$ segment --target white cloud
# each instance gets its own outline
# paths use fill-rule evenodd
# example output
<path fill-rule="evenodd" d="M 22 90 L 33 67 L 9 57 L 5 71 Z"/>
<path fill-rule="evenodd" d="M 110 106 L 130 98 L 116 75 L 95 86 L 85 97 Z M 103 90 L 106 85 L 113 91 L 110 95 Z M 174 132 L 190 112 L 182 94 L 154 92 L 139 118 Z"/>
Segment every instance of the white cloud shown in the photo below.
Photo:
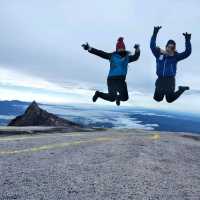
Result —
<path fill-rule="evenodd" d="M 91 95 L 92 91 L 89 91 L 88 88 L 71 83 L 65 86 L 66 87 L 39 78 L 32 76 L 13 70 L 6 69 L 2 67 L 0 69 L 0 92 L 1 94 L 0 99 L 4 99 L 11 100 L 15 99 L 19 100 L 28 101 L 36 100 L 40 102 L 53 103 L 67 103 L 72 102 L 76 103 L 84 102 L 89 95 Z"/>
<path fill-rule="evenodd" d="M 6 67 L 4 67 L 0 66 L 0 84 L 3 86 L 13 86 L 24 87 L 28 87 L 37 89 L 41 89 L 57 91 L 64 91 L 64 89 L 58 85 L 56 84 L 54 84 L 37 77 L 31 76 L 21 72 L 18 72 L 15 68 L 14 70 L 6 69 Z"/>
<path fill-rule="evenodd" d="M 69 104 L 67 103 L 75 104 L 79 103 L 88 104 L 92 103 L 92 95 L 93 97 L 95 87 L 87 83 L 82 83 L 68 82 L 63 85 L 63 82 L 61 85 L 52 83 L 42 79 L 14 71 L 0 67 L 0 99 L 5 100 L 11 100 L 15 99 L 25 101 L 31 101 L 35 100 L 39 102 L 45 103 L 58 104 Z M 169 104 L 164 101 L 160 103 L 155 102 L 153 99 L 153 90 L 152 94 L 148 93 L 143 93 L 139 91 L 131 89 L 129 92 L 130 97 L 128 102 L 121 102 L 122 106 L 138 107 L 158 109 L 171 110 L 175 110 L 185 112 L 199 112 L 200 110 L 199 104 L 200 98 L 199 90 L 190 91 L 186 93 L 182 96 L 176 102 Z M 115 103 L 106 102 L 100 99 L 97 101 L 97 105 L 111 105 L 116 106 Z M 98 86 L 104 89 L 105 92 L 107 90 L 106 86 Z"/>

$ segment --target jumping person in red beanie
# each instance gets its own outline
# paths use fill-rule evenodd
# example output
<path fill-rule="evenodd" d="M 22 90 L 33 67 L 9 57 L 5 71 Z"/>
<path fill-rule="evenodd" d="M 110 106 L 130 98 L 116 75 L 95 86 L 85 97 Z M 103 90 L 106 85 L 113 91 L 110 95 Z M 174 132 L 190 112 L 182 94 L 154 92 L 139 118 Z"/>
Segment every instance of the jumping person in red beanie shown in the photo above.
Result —
<path fill-rule="evenodd" d="M 104 93 L 97 91 L 95 93 L 93 97 L 93 102 L 97 102 L 96 101 L 99 97 L 103 99 L 111 102 L 115 102 L 115 100 L 118 106 L 120 105 L 120 101 L 127 101 L 129 97 L 128 94 L 127 86 L 126 81 L 126 77 L 128 69 L 128 64 L 135 61 L 139 59 L 140 53 L 140 49 L 138 44 L 134 45 L 135 50 L 135 54 L 133 55 L 128 51 L 126 51 L 125 45 L 122 37 L 120 37 L 117 42 L 116 47 L 116 51 L 109 53 L 93 48 L 87 43 L 82 45 L 83 48 L 89 52 L 102 58 L 105 59 L 109 60 L 110 64 L 110 68 L 107 80 L 108 89 L 108 93 Z"/>

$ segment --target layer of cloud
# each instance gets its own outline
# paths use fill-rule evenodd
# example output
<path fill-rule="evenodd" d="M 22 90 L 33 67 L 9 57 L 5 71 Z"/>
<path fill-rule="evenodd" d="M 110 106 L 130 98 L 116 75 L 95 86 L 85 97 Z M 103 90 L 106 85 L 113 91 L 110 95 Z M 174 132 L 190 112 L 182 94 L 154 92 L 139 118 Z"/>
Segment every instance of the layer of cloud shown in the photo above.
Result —
<path fill-rule="evenodd" d="M 97 86 L 92 84 L 80 82 L 69 82 L 64 85 L 55 83 L 49 82 L 40 78 L 35 77 L 22 73 L 2 68 L 0 68 L 0 92 L 1 96 L 0 97 L 1 100 L 11 100 L 15 99 L 25 101 L 31 101 L 35 100 L 42 103 L 59 104 L 92 104 L 92 97 L 97 87 L 102 89 L 105 93 L 107 89 L 102 85 Z M 199 112 L 200 110 L 199 104 L 200 92 L 199 90 L 192 90 L 184 94 L 179 100 L 172 104 L 169 104 L 164 101 L 160 103 L 155 102 L 152 97 L 153 93 L 145 93 L 129 88 L 129 95 L 130 97 L 128 102 L 122 103 L 122 106 L 140 107 L 147 108 L 182 111 L 187 112 Z M 113 103 L 107 102 L 99 99 L 95 105 L 102 105 L 117 106 Z"/>

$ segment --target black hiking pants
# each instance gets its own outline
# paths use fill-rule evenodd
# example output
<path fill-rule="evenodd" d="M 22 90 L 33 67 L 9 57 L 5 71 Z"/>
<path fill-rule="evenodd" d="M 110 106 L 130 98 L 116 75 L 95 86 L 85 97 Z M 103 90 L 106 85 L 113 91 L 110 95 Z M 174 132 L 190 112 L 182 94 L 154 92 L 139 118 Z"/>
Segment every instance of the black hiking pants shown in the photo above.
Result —
<path fill-rule="evenodd" d="M 128 91 L 126 82 L 125 77 L 119 76 L 120 77 L 115 77 L 109 78 L 107 79 L 108 93 L 106 93 L 98 92 L 98 96 L 103 99 L 108 101 L 113 102 L 117 100 L 118 99 L 120 101 L 127 101 L 129 97 L 128 95 Z"/>
<path fill-rule="evenodd" d="M 169 103 L 171 103 L 178 99 L 183 93 L 185 91 L 181 90 L 175 91 L 175 77 L 159 77 L 156 81 L 155 86 L 156 86 L 154 95 L 154 99 L 159 102 L 163 100 L 164 96 L 166 97 L 166 101 Z"/>

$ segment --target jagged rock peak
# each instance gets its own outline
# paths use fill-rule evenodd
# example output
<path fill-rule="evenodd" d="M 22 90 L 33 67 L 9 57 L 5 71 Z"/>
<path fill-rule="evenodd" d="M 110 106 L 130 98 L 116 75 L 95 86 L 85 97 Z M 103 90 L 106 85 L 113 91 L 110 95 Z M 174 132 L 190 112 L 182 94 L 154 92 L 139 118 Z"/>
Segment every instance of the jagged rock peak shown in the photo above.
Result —
<path fill-rule="evenodd" d="M 13 119 L 8 125 L 9 126 L 50 126 L 59 127 L 57 126 L 64 127 L 82 127 L 78 124 L 74 123 L 70 121 L 59 117 L 54 114 L 48 112 L 39 107 L 39 106 L 36 101 L 33 101 L 26 110 L 24 114 Z"/>

